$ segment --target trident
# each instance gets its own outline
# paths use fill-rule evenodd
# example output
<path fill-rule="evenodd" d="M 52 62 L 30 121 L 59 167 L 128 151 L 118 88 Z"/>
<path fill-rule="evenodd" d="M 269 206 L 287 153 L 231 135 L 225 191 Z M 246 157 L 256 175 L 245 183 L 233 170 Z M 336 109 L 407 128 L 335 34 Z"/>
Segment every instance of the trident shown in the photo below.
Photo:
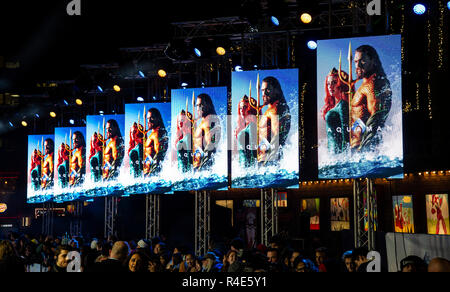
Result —
<path fill-rule="evenodd" d="M 338 73 L 340 81 L 349 87 L 348 95 L 349 103 L 349 124 L 350 130 L 352 125 L 351 110 L 351 106 L 353 95 L 354 95 L 353 88 L 357 81 L 352 79 L 352 67 L 353 57 L 352 52 L 351 41 L 349 44 L 348 59 L 349 67 L 349 71 L 348 80 L 345 80 L 345 73 L 342 72 L 342 51 L 340 51 L 339 64 L 339 71 Z M 352 145 L 352 141 L 351 130 L 350 131 L 349 139 L 350 145 Z"/>
<path fill-rule="evenodd" d="M 253 104 L 251 94 L 251 82 L 250 80 L 249 93 L 249 104 L 252 108 L 256 110 L 257 130 L 257 145 L 259 145 L 260 136 L 259 133 L 260 112 L 260 111 L 262 107 L 260 105 L 260 76 L 258 73 L 257 78 L 257 82 L 256 86 L 257 90 L 257 105 Z"/>

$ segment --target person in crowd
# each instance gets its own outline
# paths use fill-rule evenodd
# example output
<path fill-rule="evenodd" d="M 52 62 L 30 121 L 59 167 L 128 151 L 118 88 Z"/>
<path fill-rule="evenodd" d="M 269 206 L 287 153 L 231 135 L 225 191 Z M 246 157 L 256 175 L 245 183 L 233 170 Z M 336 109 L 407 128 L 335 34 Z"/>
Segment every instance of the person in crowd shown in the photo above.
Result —
<path fill-rule="evenodd" d="M 10 273 L 13 272 L 25 272 L 25 266 L 17 256 L 14 250 L 14 248 L 11 242 L 6 240 L 2 240 L 1 242 L 0 240 L 0 274 L 8 272 Z"/>
<path fill-rule="evenodd" d="M 148 270 L 148 264 L 149 260 L 145 254 L 139 252 L 135 252 L 131 254 L 130 255 L 127 260 L 127 267 L 129 272 L 147 272 Z"/>
<path fill-rule="evenodd" d="M 162 265 L 159 257 L 157 256 L 151 256 L 148 262 L 148 271 L 151 272 L 163 272 L 165 271 L 163 266 Z"/>
<path fill-rule="evenodd" d="M 129 247 L 127 243 L 123 241 L 116 241 L 113 246 L 110 253 L 109 258 L 101 262 L 95 264 L 95 267 L 93 268 L 93 272 L 126 272 L 127 268 L 125 267 L 125 263 L 130 251 Z"/>
<path fill-rule="evenodd" d="M 367 266 L 369 262 L 369 261 L 367 258 L 368 251 L 367 248 L 363 247 L 360 247 L 353 250 L 353 256 L 355 264 L 356 271 L 359 272 L 367 272 Z"/>
<path fill-rule="evenodd" d="M 315 262 L 318 268 L 319 268 L 319 272 L 327 272 L 327 269 L 325 263 L 328 259 L 327 250 L 325 247 L 320 247 L 315 250 Z"/>
<path fill-rule="evenodd" d="M 212 252 L 207 252 L 205 256 L 202 259 L 202 272 L 208 272 L 206 273 L 213 272 L 218 272 L 221 270 L 222 266 L 218 261 L 217 256 Z"/>
<path fill-rule="evenodd" d="M 429 262 L 427 270 L 429 272 L 450 272 L 450 261 L 444 258 L 436 257 L 438 258 L 434 258 Z"/>
<path fill-rule="evenodd" d="M 347 251 L 343 254 L 342 259 L 344 263 L 345 267 L 345 272 L 356 272 L 356 266 L 355 264 L 352 250 L 348 250 L 350 251 Z"/>
<path fill-rule="evenodd" d="M 57 248 L 55 256 L 55 263 L 52 267 L 50 271 L 51 272 L 67 272 L 67 268 L 69 263 L 68 256 L 69 252 L 73 250 L 72 246 L 66 245 L 62 245 Z"/>
<path fill-rule="evenodd" d="M 408 256 L 401 260 L 400 265 L 400 271 L 403 272 L 426 272 L 427 270 L 427 266 L 424 260 L 417 256 L 411 255 L 412 256 Z"/>

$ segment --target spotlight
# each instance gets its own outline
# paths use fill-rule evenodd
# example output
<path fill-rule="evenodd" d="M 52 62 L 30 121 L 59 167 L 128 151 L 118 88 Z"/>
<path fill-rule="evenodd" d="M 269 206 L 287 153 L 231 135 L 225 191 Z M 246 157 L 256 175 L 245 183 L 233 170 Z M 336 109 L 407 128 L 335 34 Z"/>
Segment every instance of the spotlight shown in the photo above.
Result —
<path fill-rule="evenodd" d="M 182 83 L 181 84 L 182 87 L 187 87 L 188 85 L 189 84 L 184 82 Z"/>
<path fill-rule="evenodd" d="M 194 48 L 194 52 L 197 57 L 201 57 L 202 53 L 201 52 L 198 48 Z"/>
<path fill-rule="evenodd" d="M 416 4 L 415 6 L 414 4 L 413 10 L 415 14 L 419 15 L 423 15 L 426 11 L 426 7 L 422 4 Z"/>
<path fill-rule="evenodd" d="M 144 102 L 144 98 L 142 97 L 137 97 L 137 101 L 140 102 Z"/>
<path fill-rule="evenodd" d="M 273 16 L 271 16 L 271 20 L 272 22 L 275 26 L 279 26 L 279 19 L 278 21 L 277 17 Z"/>
<path fill-rule="evenodd" d="M 114 91 L 119 92 L 121 91 L 121 89 L 119 85 L 114 85 L 113 87 Z"/>
<path fill-rule="evenodd" d="M 69 122 L 72 126 L 73 125 L 75 124 L 75 121 L 72 119 L 70 119 Z"/>
<path fill-rule="evenodd" d="M 146 77 L 144 73 L 142 72 L 144 71 L 140 71 L 138 72 L 141 77 L 144 78 Z"/>
<path fill-rule="evenodd" d="M 64 104 L 67 106 L 70 104 L 65 100 L 63 100 Z"/>
<path fill-rule="evenodd" d="M 35 114 L 35 116 L 36 118 L 40 118 L 39 114 Z"/>
<path fill-rule="evenodd" d="M 153 96 L 153 100 L 156 100 L 156 96 Z"/>
<path fill-rule="evenodd" d="M 235 71 L 238 72 L 239 72 L 243 71 L 242 67 L 239 65 L 235 67 Z"/>
<path fill-rule="evenodd" d="M 23 120 L 21 123 L 23 127 L 27 127 L 27 125 L 28 125 L 26 121 Z"/>
<path fill-rule="evenodd" d="M 101 115 L 105 114 L 104 113 L 104 111 L 100 110 L 99 113 Z"/>
<path fill-rule="evenodd" d="M 312 50 L 315 50 L 317 47 L 317 43 L 314 41 L 309 41 L 307 44 L 308 48 Z"/>
<path fill-rule="evenodd" d="M 450 11 L 450 1 L 448 1 L 447 3 L 447 7 Z"/>
<path fill-rule="evenodd" d="M 80 99 L 76 99 L 76 101 L 75 101 L 77 105 L 81 106 L 83 103 L 84 102 Z"/>
<path fill-rule="evenodd" d="M 167 76 L 167 72 L 165 70 L 161 69 L 159 70 L 158 71 L 158 77 L 159 75 L 162 79 L 163 78 Z"/>
<path fill-rule="evenodd" d="M 97 88 L 99 91 L 103 93 L 103 88 L 99 85 L 98 84 Z"/>
<path fill-rule="evenodd" d="M 221 56 L 225 55 L 226 51 L 223 47 L 217 47 L 216 52 L 216 53 Z"/>
<path fill-rule="evenodd" d="M 54 112 L 50 112 L 50 116 L 53 118 L 57 117 L 56 116 L 56 113 Z"/>
<path fill-rule="evenodd" d="M 307 24 L 311 23 L 312 19 L 312 16 L 308 13 L 303 13 L 300 18 L 303 23 Z"/>

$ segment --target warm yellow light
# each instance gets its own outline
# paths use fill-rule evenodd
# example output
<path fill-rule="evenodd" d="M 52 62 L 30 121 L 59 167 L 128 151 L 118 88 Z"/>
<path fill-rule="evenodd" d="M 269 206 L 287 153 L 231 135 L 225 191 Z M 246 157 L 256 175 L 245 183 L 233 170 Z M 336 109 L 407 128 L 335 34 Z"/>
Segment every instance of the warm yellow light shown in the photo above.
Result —
<path fill-rule="evenodd" d="M 222 56 L 225 55 L 226 51 L 223 47 L 217 47 L 216 51 L 218 55 Z"/>
<path fill-rule="evenodd" d="M 80 106 L 84 103 L 83 102 L 81 99 L 76 99 L 76 104 Z"/>
<path fill-rule="evenodd" d="M 300 18 L 303 23 L 307 24 L 311 22 L 312 20 L 312 16 L 308 13 L 303 13 Z"/>
<path fill-rule="evenodd" d="M 113 86 L 114 91 L 118 92 L 122 91 L 121 90 L 120 86 L 116 85 Z"/>
<path fill-rule="evenodd" d="M 158 71 L 158 77 L 159 75 L 162 79 L 163 78 L 167 76 L 167 72 L 165 70 L 161 69 L 159 70 Z"/>
<path fill-rule="evenodd" d="M 21 123 L 23 127 L 27 127 L 27 125 L 28 125 L 26 121 L 22 121 Z"/>
<path fill-rule="evenodd" d="M 54 112 L 50 112 L 50 116 L 53 118 L 57 117 L 56 116 L 56 113 Z"/>

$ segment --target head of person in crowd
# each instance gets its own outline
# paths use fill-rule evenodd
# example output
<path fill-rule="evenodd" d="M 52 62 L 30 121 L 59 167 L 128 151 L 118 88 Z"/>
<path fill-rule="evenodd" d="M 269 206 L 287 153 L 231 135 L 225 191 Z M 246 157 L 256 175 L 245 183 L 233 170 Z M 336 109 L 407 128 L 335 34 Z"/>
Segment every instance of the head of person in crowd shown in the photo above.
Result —
<path fill-rule="evenodd" d="M 400 271 L 403 272 L 426 272 L 427 268 L 427 266 L 424 260 L 417 256 L 412 255 L 406 257 L 400 261 Z"/>
<path fill-rule="evenodd" d="M 111 250 L 109 258 L 112 259 L 117 260 L 123 263 L 125 263 L 129 254 L 130 250 L 130 249 L 127 242 L 123 241 L 116 241 L 113 246 Z"/>
<path fill-rule="evenodd" d="M 269 248 L 267 251 L 267 259 L 270 265 L 271 264 L 277 264 L 279 260 L 279 253 L 278 249 L 274 248 Z"/>
<path fill-rule="evenodd" d="M 353 258 L 355 263 L 355 267 L 356 271 L 358 271 L 365 266 L 362 266 L 368 263 L 367 255 L 368 253 L 368 249 L 364 247 L 360 247 L 353 250 Z"/>
<path fill-rule="evenodd" d="M 69 252 L 73 250 L 72 246 L 66 245 L 60 245 L 56 250 L 55 256 L 55 260 L 56 262 L 53 271 L 61 272 L 65 272 L 67 271 L 67 267 L 70 261 L 68 257 Z"/>
<path fill-rule="evenodd" d="M 444 258 L 438 257 L 436 258 L 434 258 L 429 262 L 427 270 L 429 272 L 450 272 L 450 261 Z"/>
<path fill-rule="evenodd" d="M 343 254 L 342 259 L 345 266 L 345 271 L 348 272 L 356 272 L 356 267 L 353 256 L 353 252 L 354 251 L 351 250 L 347 251 Z"/>
<path fill-rule="evenodd" d="M 159 257 L 157 256 L 152 256 L 149 258 L 148 265 L 148 271 L 151 272 L 163 272 L 164 270 L 163 266 L 162 265 Z"/>
<path fill-rule="evenodd" d="M 316 272 L 320 271 L 318 269 L 311 260 L 310 260 L 300 256 L 295 259 L 293 264 L 294 268 L 294 272 Z"/>
<path fill-rule="evenodd" d="M 202 262 L 202 266 L 203 272 L 217 272 L 219 271 L 217 265 L 217 256 L 212 252 L 207 252 L 205 256 L 203 257 Z"/>
<path fill-rule="evenodd" d="M 292 270 L 295 269 L 294 264 L 295 259 L 302 256 L 301 252 L 298 250 L 293 250 L 291 254 L 290 261 L 289 265 Z"/>
<path fill-rule="evenodd" d="M 323 266 L 328 258 L 327 252 L 328 253 L 327 249 L 324 247 L 320 247 L 315 250 L 315 262 L 318 267 L 319 267 Z"/>
<path fill-rule="evenodd" d="M 148 269 L 148 264 L 149 260 L 145 254 L 138 252 L 134 252 L 128 257 L 127 261 L 127 265 L 128 271 L 133 272 L 146 272 Z"/>
<path fill-rule="evenodd" d="M 159 255 L 166 252 L 167 248 L 166 249 L 166 244 L 162 242 L 159 242 L 154 245 L 153 252 L 155 255 Z"/>
<path fill-rule="evenodd" d="M 241 238 L 237 237 L 231 241 L 230 246 L 231 250 L 237 251 L 238 257 L 241 257 L 244 249 L 244 242 Z"/>

